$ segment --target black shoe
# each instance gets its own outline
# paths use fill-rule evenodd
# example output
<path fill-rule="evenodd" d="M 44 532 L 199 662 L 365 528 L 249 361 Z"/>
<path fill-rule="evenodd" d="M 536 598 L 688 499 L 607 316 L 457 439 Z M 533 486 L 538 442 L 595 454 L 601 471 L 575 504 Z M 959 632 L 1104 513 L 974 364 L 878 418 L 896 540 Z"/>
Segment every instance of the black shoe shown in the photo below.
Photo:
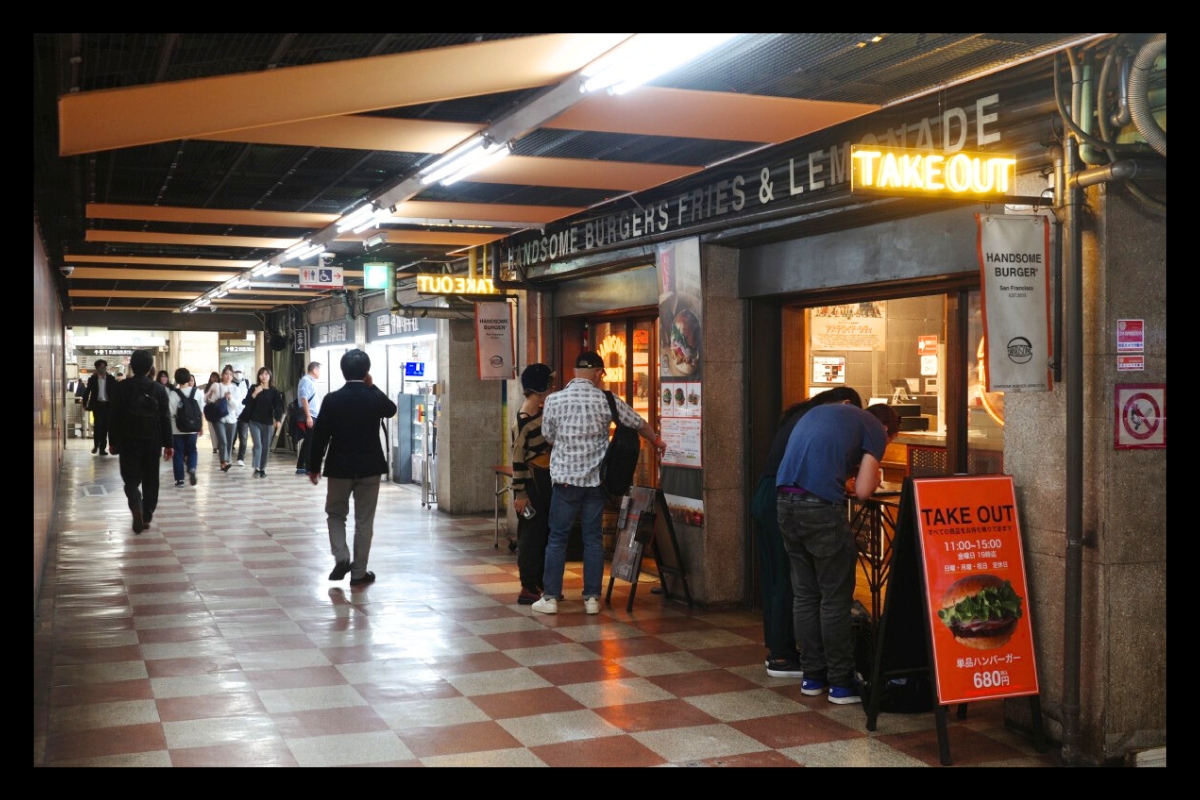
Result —
<path fill-rule="evenodd" d="M 181 487 L 185 485 L 185 482 L 182 480 L 178 480 L 174 482 L 175 487 Z"/>
<path fill-rule="evenodd" d="M 226 463 L 221 466 L 221 471 L 226 472 L 231 468 L 231 464 L 230 463 Z"/>
<path fill-rule="evenodd" d="M 140 509 L 131 509 L 132 517 L 133 521 L 132 526 L 135 534 L 140 534 L 145 528 L 145 524 L 142 513 Z"/>
<path fill-rule="evenodd" d="M 145 527 L 149 527 L 152 521 L 153 517 L 152 512 L 143 511 L 142 515 L 144 524 Z"/>
<path fill-rule="evenodd" d="M 349 571 L 351 567 L 350 561 L 338 561 L 329 575 L 329 580 L 333 580 L 335 581 L 343 579 Z"/>
<path fill-rule="evenodd" d="M 192 486 L 194 486 L 197 484 L 197 475 L 195 470 L 188 470 L 189 481 Z"/>
<path fill-rule="evenodd" d="M 350 583 L 351 587 L 366 585 L 374 582 L 376 578 L 375 574 L 369 571 L 359 578 L 351 578 Z"/>
<path fill-rule="evenodd" d="M 96 447 L 94 446 L 91 451 L 92 454 L 97 454 L 98 452 L 98 447 Z"/>

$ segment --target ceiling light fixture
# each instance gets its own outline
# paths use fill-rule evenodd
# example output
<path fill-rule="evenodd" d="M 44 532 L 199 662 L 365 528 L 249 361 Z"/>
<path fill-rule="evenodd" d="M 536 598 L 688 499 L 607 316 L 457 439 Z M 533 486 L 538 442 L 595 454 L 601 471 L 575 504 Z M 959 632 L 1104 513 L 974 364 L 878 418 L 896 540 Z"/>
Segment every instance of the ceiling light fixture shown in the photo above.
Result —
<path fill-rule="evenodd" d="M 343 217 L 337 224 L 336 231 L 340 233 L 353 229 L 364 223 L 374 215 L 376 209 L 372 202 L 368 202 L 351 213 Z"/>
<path fill-rule="evenodd" d="M 449 186 L 509 155 L 512 149 L 510 144 L 501 144 L 491 150 L 485 151 L 483 156 L 475 158 L 455 172 L 441 181 L 441 186 Z"/>
<path fill-rule="evenodd" d="M 691 61 L 740 34 L 673 34 L 659 33 L 637 35 L 582 70 L 581 75 L 585 79 L 579 90 L 584 93 L 605 90 L 614 95 L 622 94 Z"/>
<path fill-rule="evenodd" d="M 442 180 L 448 176 L 456 173 L 478 160 L 486 158 L 491 152 L 490 148 L 495 145 L 482 135 L 476 135 L 463 144 L 453 149 L 420 172 L 422 185 L 428 185 Z"/>
<path fill-rule="evenodd" d="M 368 250 L 386 243 L 388 240 L 387 232 L 381 232 L 368 238 L 363 241 L 364 248 Z"/>

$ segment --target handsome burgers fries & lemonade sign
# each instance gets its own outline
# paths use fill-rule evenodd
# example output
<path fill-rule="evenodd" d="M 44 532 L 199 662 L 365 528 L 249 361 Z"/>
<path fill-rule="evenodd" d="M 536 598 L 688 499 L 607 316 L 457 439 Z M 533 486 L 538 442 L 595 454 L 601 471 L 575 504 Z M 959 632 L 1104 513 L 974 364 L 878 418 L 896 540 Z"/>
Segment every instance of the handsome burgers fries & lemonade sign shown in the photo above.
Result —
<path fill-rule="evenodd" d="M 1039 694 L 1020 527 L 1011 475 L 913 480 L 918 536 L 927 603 L 937 695 L 942 705 L 981 700 Z"/>

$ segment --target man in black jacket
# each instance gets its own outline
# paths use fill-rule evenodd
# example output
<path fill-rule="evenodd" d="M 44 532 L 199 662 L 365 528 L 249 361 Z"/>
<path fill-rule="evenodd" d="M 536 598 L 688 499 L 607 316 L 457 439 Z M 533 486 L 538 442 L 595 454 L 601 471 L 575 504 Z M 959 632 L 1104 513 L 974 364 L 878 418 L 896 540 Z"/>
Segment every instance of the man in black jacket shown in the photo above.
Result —
<path fill-rule="evenodd" d="M 93 445 L 92 453 L 106 456 L 109 429 L 110 403 L 118 383 L 115 377 L 107 372 L 107 360 L 99 359 L 94 362 L 95 371 L 88 379 L 81 399 L 85 413 L 91 411 L 93 415 Z"/>
<path fill-rule="evenodd" d="M 133 531 L 140 534 L 150 523 L 158 502 L 160 457 L 169 462 L 173 456 L 173 440 L 166 387 L 154 380 L 153 354 L 148 350 L 137 350 L 132 355 L 130 363 L 131 377 L 116 385 L 111 403 L 110 450 L 119 457 L 120 471 L 133 522 Z"/>
<path fill-rule="evenodd" d="M 370 373 L 370 357 L 358 349 L 345 352 L 340 363 L 346 385 L 323 398 L 320 414 L 308 435 L 311 441 L 307 473 L 314 486 L 319 484 L 323 460 L 328 481 L 326 507 L 328 530 L 332 554 L 337 562 L 328 579 L 341 580 L 349 571 L 351 587 L 371 584 L 375 579 L 375 574 L 366 570 L 373 534 L 373 524 L 382 474 L 388 470 L 380 438 L 381 420 L 395 416 L 398 407 L 373 383 Z M 346 525 L 351 495 L 354 499 L 355 523 L 353 561 L 346 540 Z"/>

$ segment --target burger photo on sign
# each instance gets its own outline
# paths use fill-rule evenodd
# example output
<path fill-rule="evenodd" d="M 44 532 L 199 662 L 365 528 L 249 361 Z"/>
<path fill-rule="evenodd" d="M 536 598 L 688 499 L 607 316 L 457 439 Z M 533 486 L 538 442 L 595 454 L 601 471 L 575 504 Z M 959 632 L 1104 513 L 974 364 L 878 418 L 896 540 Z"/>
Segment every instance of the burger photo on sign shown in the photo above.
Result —
<path fill-rule="evenodd" d="M 975 649 L 994 649 L 1002 646 L 1010 640 L 1022 615 L 1022 598 L 1016 595 L 1010 582 L 990 574 L 979 574 L 960 579 L 947 588 L 943 595 L 938 617 L 960 644 Z"/>
<path fill-rule="evenodd" d="M 699 320 L 691 310 L 685 308 L 675 314 L 670 330 L 669 363 L 672 374 L 681 375 L 692 375 L 699 366 L 701 333 Z"/>

